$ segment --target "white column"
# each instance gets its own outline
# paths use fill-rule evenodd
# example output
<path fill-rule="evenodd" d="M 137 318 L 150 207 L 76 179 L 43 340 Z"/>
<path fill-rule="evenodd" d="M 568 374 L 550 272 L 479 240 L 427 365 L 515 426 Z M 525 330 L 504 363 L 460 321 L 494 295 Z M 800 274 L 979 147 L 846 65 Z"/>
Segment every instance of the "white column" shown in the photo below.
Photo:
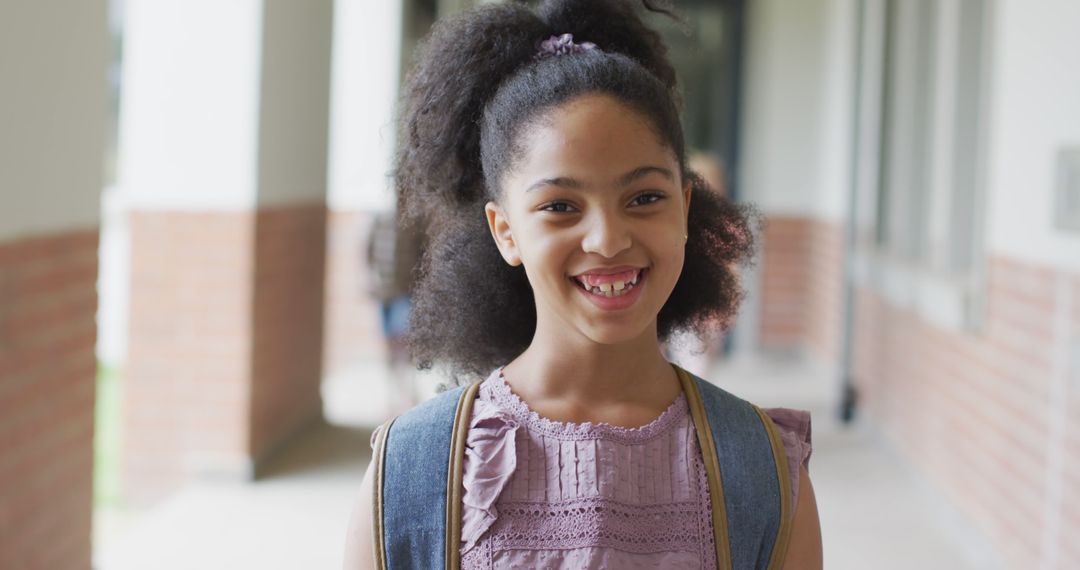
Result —
<path fill-rule="evenodd" d="M 183 211 L 243 211 L 258 206 L 324 201 L 326 183 L 332 8 L 330 1 L 257 0 L 161 2 L 153 0 L 127 0 L 120 135 L 120 189 L 132 209 Z"/>
<path fill-rule="evenodd" d="M 252 0 L 163 2 L 156 0 L 127 0 L 118 189 L 131 215 L 130 339 L 126 369 L 125 495 L 138 501 L 156 499 L 188 477 L 205 473 L 250 478 L 283 441 L 321 415 L 319 390 L 326 221 L 327 162 L 333 8 L 330 0 Z"/>
<path fill-rule="evenodd" d="M 242 211 L 255 205 L 263 3 L 258 0 L 161 2 L 153 0 L 127 0 L 119 140 L 120 149 L 119 186 L 132 209 Z"/>
<path fill-rule="evenodd" d="M 109 52 L 106 9 L 104 0 L 69 3 L 61 14 L 47 3 L 30 0 L 17 0 L 0 4 L 0 152 L 0 242 L 19 238 L 96 228 L 100 220 L 99 206 L 103 175 L 107 83 L 105 62 Z"/>
<path fill-rule="evenodd" d="M 853 107 L 855 8 L 853 0 L 806 0 L 792 3 L 781 0 L 758 0 L 748 5 L 746 58 L 743 99 L 741 186 L 748 200 L 759 205 L 766 214 L 811 217 L 827 221 L 843 221 L 846 210 L 846 199 L 850 176 L 850 136 Z"/>
<path fill-rule="evenodd" d="M 327 188 L 328 125 L 330 109 L 331 45 L 334 31 L 332 0 L 265 0 L 263 8 L 260 89 L 259 93 L 258 138 L 257 202 L 260 207 L 318 203 L 325 203 Z M 375 6 L 383 2 L 368 2 Z"/>
<path fill-rule="evenodd" d="M 396 141 L 395 130 L 395 109 L 399 93 L 403 0 L 336 0 L 334 8 L 334 31 L 331 111 L 328 204 L 335 211 L 373 210 L 389 208 L 394 202 L 390 174 Z"/>

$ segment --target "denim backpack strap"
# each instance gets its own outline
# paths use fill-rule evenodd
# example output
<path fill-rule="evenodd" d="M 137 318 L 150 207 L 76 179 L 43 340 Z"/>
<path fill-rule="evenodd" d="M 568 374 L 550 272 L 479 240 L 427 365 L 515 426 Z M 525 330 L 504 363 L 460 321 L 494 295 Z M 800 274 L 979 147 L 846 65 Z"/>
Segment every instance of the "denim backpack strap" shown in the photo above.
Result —
<path fill-rule="evenodd" d="M 713 525 L 718 567 L 723 570 L 774 570 L 782 566 L 790 532 L 791 494 L 786 457 L 777 431 L 769 418 L 757 407 L 676 366 L 675 367 L 687 398 L 705 465 L 713 509 Z"/>
<path fill-rule="evenodd" d="M 418 568 L 458 570 L 459 566 L 463 447 L 473 404 L 479 383 L 447 391 L 388 422 L 376 441 L 373 460 L 375 465 L 374 532 L 377 568 L 393 570 Z"/>

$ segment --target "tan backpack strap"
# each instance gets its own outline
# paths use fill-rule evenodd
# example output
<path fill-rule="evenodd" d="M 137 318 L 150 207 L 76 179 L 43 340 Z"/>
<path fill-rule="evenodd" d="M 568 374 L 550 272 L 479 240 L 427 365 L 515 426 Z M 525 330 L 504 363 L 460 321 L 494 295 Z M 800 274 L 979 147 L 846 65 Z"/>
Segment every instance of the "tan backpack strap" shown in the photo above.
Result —
<path fill-rule="evenodd" d="M 686 396 L 704 462 L 711 499 L 712 517 L 717 565 L 718 570 L 732 570 L 731 552 L 725 501 L 719 462 L 711 429 L 708 424 L 705 409 L 696 383 L 682 368 L 674 366 Z"/>
<path fill-rule="evenodd" d="M 480 385 L 479 381 L 470 385 L 462 392 L 456 411 L 451 439 L 451 447 L 447 486 L 446 531 L 446 570 L 460 570 L 460 549 L 462 526 L 463 465 L 465 453 L 465 445 L 472 414 L 472 408 Z"/>
<path fill-rule="evenodd" d="M 773 453 L 779 483 L 780 503 L 781 507 L 780 524 L 773 547 L 770 561 L 767 567 L 770 570 L 778 570 L 782 568 L 786 555 L 793 523 L 791 498 L 792 492 L 787 456 L 778 429 L 770 417 L 759 407 L 755 405 L 754 409 L 762 420 L 768 434 Z"/>
<path fill-rule="evenodd" d="M 386 439 L 391 426 L 396 418 L 394 417 L 377 428 L 373 449 L 372 463 L 374 471 L 374 495 L 373 504 L 374 510 L 373 533 L 375 561 L 375 567 L 379 570 L 386 570 L 385 535 L 383 525 L 384 518 L 383 507 L 383 468 L 385 459 Z"/>

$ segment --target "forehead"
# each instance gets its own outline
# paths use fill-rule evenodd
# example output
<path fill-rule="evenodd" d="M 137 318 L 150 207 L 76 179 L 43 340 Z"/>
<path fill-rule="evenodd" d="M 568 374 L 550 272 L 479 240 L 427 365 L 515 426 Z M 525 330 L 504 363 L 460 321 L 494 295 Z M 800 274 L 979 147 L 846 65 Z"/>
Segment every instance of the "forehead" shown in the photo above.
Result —
<path fill-rule="evenodd" d="M 668 166 L 673 171 L 677 171 L 674 151 L 663 142 L 656 129 L 647 117 L 616 99 L 606 95 L 587 95 L 569 101 L 548 112 L 524 133 L 522 139 L 522 153 L 514 173 L 521 177 L 550 176 L 572 176 L 587 182 L 603 183 L 645 164 Z"/>

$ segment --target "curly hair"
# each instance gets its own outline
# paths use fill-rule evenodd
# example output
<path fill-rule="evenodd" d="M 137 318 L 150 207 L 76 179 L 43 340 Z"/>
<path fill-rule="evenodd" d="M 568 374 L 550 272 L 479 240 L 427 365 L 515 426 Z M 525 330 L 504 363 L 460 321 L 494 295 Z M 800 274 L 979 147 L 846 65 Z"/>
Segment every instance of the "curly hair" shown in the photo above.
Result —
<path fill-rule="evenodd" d="M 490 234 L 484 214 L 484 203 L 501 198 L 500 179 L 522 156 L 521 136 L 557 106 L 585 94 L 607 94 L 639 112 L 673 152 L 692 191 L 685 264 L 671 295 L 658 314 L 657 334 L 664 341 L 677 331 L 700 333 L 727 326 L 743 296 L 734 265 L 748 260 L 753 251 L 753 210 L 730 202 L 708 188 L 702 177 L 688 170 L 675 73 L 659 34 L 642 21 L 638 4 L 623 0 L 546 0 L 534 9 L 518 4 L 485 5 L 436 23 L 405 83 L 402 102 L 400 147 L 395 163 L 395 181 L 403 224 L 423 220 L 429 234 L 428 247 L 419 266 L 407 341 L 419 368 L 444 365 L 457 381 L 482 376 L 526 350 L 537 327 L 534 297 L 523 267 L 506 265 Z M 572 33 L 576 42 L 593 42 L 599 49 L 534 61 L 538 41 L 563 33 Z M 653 12 L 671 13 L 645 0 L 640 5 Z"/>

